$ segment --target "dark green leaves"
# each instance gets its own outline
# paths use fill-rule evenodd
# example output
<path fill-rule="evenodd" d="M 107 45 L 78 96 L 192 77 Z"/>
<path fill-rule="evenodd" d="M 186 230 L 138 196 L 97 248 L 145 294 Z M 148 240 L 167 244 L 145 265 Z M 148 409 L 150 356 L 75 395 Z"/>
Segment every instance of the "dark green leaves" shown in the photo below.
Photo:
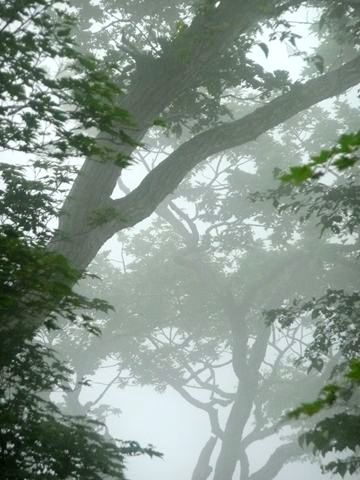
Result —
<path fill-rule="evenodd" d="M 0 22 L 0 148 L 50 156 L 58 160 L 62 160 L 71 155 L 94 155 L 103 160 L 116 161 L 116 151 L 95 140 L 89 133 L 89 129 L 95 129 L 111 137 L 117 136 L 131 124 L 128 113 L 118 106 L 121 90 L 117 84 L 111 80 L 111 65 L 102 64 L 93 57 L 79 53 L 72 32 L 76 25 L 76 19 L 69 12 L 69 4 L 67 0 L 55 1 L 30 0 L 25 2 L 10 0 L 3 9 Z M 125 142 L 131 141 L 130 137 L 125 136 L 121 139 Z M 61 71 L 57 71 L 59 63 L 63 65 Z M 121 166 L 125 166 L 129 162 L 125 161 Z M 80 128 L 83 133 L 79 135 Z"/>
<path fill-rule="evenodd" d="M 141 454 L 158 455 L 152 448 L 141 448 L 137 443 L 108 442 L 102 434 L 103 425 L 85 418 L 64 415 L 54 403 L 46 399 L 52 391 L 66 391 L 71 383 L 73 372 L 55 357 L 54 352 L 40 341 L 65 321 L 78 324 L 92 334 L 99 334 L 100 330 L 93 317 L 94 311 L 105 313 L 112 309 L 107 302 L 78 294 L 73 288 L 77 281 L 84 276 L 70 265 L 66 258 L 47 248 L 53 233 L 51 226 L 58 213 L 59 204 L 76 170 L 68 161 L 70 156 L 93 156 L 98 160 L 114 161 L 123 168 L 130 160 L 125 156 L 120 157 L 108 140 L 115 136 L 124 143 L 136 144 L 125 130 L 131 123 L 128 113 L 118 106 L 122 90 L 111 79 L 111 65 L 100 64 L 94 57 L 81 54 L 72 38 L 76 20 L 70 13 L 68 0 L 9 0 L 0 4 L 0 149 L 32 154 L 30 158 L 23 155 L 25 168 L 8 163 L 0 163 L 0 366 L 1 370 L 0 403 L 1 440 L 0 445 L 1 479 L 76 479 L 99 480 L 107 476 L 123 480 L 124 456 Z M 107 141 L 101 143 L 93 136 L 100 130 Z M 38 334 L 38 325 L 44 325 L 43 333 Z"/>
<path fill-rule="evenodd" d="M 303 165 L 305 166 L 300 166 L 290 167 L 290 173 L 281 176 L 281 180 L 294 183 L 295 185 L 300 184 L 309 179 L 313 177 L 313 171 L 309 165 Z"/>
<path fill-rule="evenodd" d="M 308 180 L 321 177 L 326 171 L 323 166 L 334 167 L 339 171 L 347 169 L 354 166 L 359 161 L 360 135 L 360 131 L 345 134 L 340 137 L 336 145 L 332 148 L 328 150 L 323 150 L 318 154 L 311 157 L 311 161 L 305 165 L 292 167 L 290 169 L 290 173 L 281 175 L 280 179 L 285 182 L 290 182 L 296 185 L 298 185 Z"/>

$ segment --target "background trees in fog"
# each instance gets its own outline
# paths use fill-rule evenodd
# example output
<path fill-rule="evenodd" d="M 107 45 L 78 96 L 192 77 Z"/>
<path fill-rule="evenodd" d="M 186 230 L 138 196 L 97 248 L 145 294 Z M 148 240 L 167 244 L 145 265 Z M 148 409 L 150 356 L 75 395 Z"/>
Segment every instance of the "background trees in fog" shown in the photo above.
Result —
<path fill-rule="evenodd" d="M 357 269 L 353 262 L 356 244 L 342 245 L 341 238 L 350 234 L 336 227 L 347 216 L 328 221 L 320 238 L 321 227 L 314 216 L 321 210 L 321 221 L 325 222 L 324 214 L 329 205 L 323 200 L 324 190 L 333 195 L 346 179 L 335 170 L 328 169 L 329 184 L 316 184 L 306 187 L 314 190 L 315 198 L 282 185 L 273 177 L 274 169 L 288 165 L 288 159 L 303 147 L 305 153 L 322 138 L 324 142 L 341 128 L 342 118 L 329 119 L 325 110 L 317 109 L 311 113 L 312 130 L 308 129 L 309 113 L 304 114 L 272 135 L 267 135 L 236 154 L 230 152 L 214 159 L 186 180 L 171 198 L 162 204 L 150 225 L 131 235 L 120 237 L 123 263 L 118 269 L 102 254 L 93 270 L 101 272 L 105 286 L 103 293 L 115 307 L 115 315 L 101 324 L 103 331 L 101 339 L 89 344 L 87 351 L 92 358 L 91 369 L 84 371 L 82 353 L 76 357 L 80 377 L 91 375 L 99 365 L 114 364 L 114 384 L 122 388 L 137 385 L 150 385 L 160 392 L 172 388 L 188 403 L 208 415 L 209 439 L 199 452 L 199 461 L 194 467 L 193 480 L 207 478 L 214 468 L 214 478 L 230 478 L 239 463 L 242 479 L 274 479 L 285 464 L 310 454 L 300 447 L 296 437 L 315 422 L 298 424 L 284 420 L 286 412 L 302 402 L 315 398 L 339 360 L 337 350 L 328 348 L 320 366 L 314 356 L 304 361 L 312 339 L 314 311 L 317 304 L 288 328 L 266 323 L 264 312 L 292 304 L 293 300 L 314 298 L 329 289 L 357 289 Z M 259 449 L 270 438 L 275 446 L 265 464 L 256 471 L 246 449 L 256 442 Z M 352 108 L 339 100 L 337 109 L 351 115 Z M 153 161 L 151 154 L 141 152 L 141 162 Z M 118 185 L 126 194 L 127 188 L 122 180 Z M 72 356 L 66 336 L 64 348 Z"/>

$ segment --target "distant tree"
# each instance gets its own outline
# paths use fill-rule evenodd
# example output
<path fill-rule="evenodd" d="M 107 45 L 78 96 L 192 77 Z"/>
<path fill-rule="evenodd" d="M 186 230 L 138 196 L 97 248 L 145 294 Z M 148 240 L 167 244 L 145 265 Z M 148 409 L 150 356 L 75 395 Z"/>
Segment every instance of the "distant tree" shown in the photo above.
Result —
<path fill-rule="evenodd" d="M 300 223 L 289 207 L 279 215 L 270 202 L 252 202 L 249 192 L 264 191 L 273 183 L 273 166 L 289 165 L 289 158 L 312 145 L 315 139 L 332 137 L 343 122 L 343 118 L 331 119 L 320 109 L 312 113 L 312 131 L 307 127 L 310 117 L 306 114 L 284 126 L 278 134 L 287 143 L 284 151 L 277 137 L 269 135 L 235 153 L 230 152 L 214 160 L 187 180 L 172 198 L 157 210 L 158 217 L 148 226 L 132 236 L 122 235 L 123 264 L 116 268 L 101 255 L 92 268 L 104 278 L 104 288 L 98 283 L 88 286 L 87 295 L 99 289 L 116 308 L 116 313 L 97 318 L 104 328 L 101 342 L 80 336 L 71 345 L 68 332 L 62 337 L 55 337 L 60 349 L 70 360 L 79 378 L 90 378 L 103 366 L 115 365 L 111 386 L 153 385 L 159 392 L 171 387 L 194 407 L 207 414 L 209 421 L 209 438 L 201 451 L 193 473 L 194 480 L 210 477 L 212 471 L 216 478 L 231 477 L 237 465 L 241 468 L 242 479 L 275 479 L 285 464 L 307 455 L 298 444 L 297 437 L 313 424 L 278 423 L 300 400 L 309 401 L 328 381 L 331 370 L 339 359 L 330 351 L 325 354 L 326 363 L 320 373 L 316 369 L 307 377 L 307 365 L 295 365 L 310 344 L 313 320 L 297 321 L 282 331 L 279 325 L 265 326 L 263 311 L 291 301 L 295 292 L 305 298 L 320 293 L 330 285 L 337 289 L 344 281 L 357 283 L 357 275 L 340 245 L 329 243 L 325 233 L 321 240 L 307 222 Z M 287 432 L 287 439 L 274 448 L 264 466 L 255 472 L 248 450 L 255 443 L 275 438 L 280 428 Z M 69 394 L 65 400 L 69 408 L 96 410 L 97 404 L 81 405 L 79 391 Z M 239 167 L 239 154 L 252 172 Z M 299 136 L 309 137 L 300 147 Z M 126 186 L 120 181 L 119 185 L 126 194 Z M 79 344 L 84 345 L 81 354 L 77 348 Z M 259 229 L 264 231 L 262 238 L 257 235 Z"/>

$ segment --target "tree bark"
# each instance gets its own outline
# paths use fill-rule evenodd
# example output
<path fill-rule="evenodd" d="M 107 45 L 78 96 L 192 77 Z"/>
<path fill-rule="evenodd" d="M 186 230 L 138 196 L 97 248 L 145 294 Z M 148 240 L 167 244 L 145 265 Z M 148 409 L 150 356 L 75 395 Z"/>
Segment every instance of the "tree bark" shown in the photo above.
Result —
<path fill-rule="evenodd" d="M 66 256 L 75 267 L 81 270 L 87 267 L 103 244 L 117 232 L 135 225 L 151 215 L 165 198 L 174 191 L 188 173 L 201 162 L 210 156 L 236 146 L 240 146 L 255 139 L 262 134 L 275 127 L 297 114 L 322 101 L 344 92 L 360 82 L 360 55 L 339 68 L 301 85 L 294 86 L 290 92 L 280 96 L 241 119 L 216 127 L 198 135 L 182 145 L 165 160 L 147 175 L 138 187 L 121 199 L 112 200 L 107 197 L 111 192 L 120 172 L 115 166 L 90 161 L 86 162 L 65 204 L 59 229 L 61 233 L 54 238 L 51 247 Z M 119 213 L 117 217 L 105 224 L 92 228 L 88 222 L 90 212 L 100 206 L 110 208 Z M 94 175 L 98 180 L 95 187 Z"/>
<path fill-rule="evenodd" d="M 253 391 L 250 391 L 250 386 L 239 383 L 239 385 L 236 398 L 229 415 L 223 435 L 221 449 L 216 463 L 213 480 L 232 480 L 233 476 L 239 457 L 239 450 L 244 428 L 249 418 L 251 412 L 253 401 Z"/>
<path fill-rule="evenodd" d="M 224 0 L 218 8 L 202 9 L 197 15 L 190 26 L 175 38 L 159 58 L 147 58 L 144 64 L 139 64 L 129 91 L 121 100 L 120 106 L 130 113 L 135 126 L 129 129 L 122 125 L 118 127 L 137 142 L 141 140 L 154 121 L 170 103 L 189 89 L 199 85 L 216 58 L 230 46 L 238 36 L 254 28 L 258 22 L 273 15 L 278 15 L 281 10 L 272 6 L 279 2 L 272 0 L 265 11 L 262 0 Z M 63 206 L 60 218 L 59 231 L 50 246 L 67 257 L 72 265 L 81 270 L 85 269 L 104 242 L 109 238 L 106 234 L 106 229 L 92 227 L 90 223 L 92 213 L 98 209 L 111 206 L 110 198 L 122 169 L 112 163 L 100 162 L 94 157 L 85 161 Z M 123 155 L 130 156 L 136 146 L 122 143 L 117 146 Z M 113 141 L 106 137 L 105 142 Z"/>

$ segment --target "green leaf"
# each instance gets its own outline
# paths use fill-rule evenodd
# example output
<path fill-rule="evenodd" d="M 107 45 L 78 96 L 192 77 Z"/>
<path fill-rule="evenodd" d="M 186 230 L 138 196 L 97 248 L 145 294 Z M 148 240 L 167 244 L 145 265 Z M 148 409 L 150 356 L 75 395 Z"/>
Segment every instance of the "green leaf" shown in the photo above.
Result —
<path fill-rule="evenodd" d="M 350 363 L 350 368 L 347 374 L 346 373 L 346 377 L 353 381 L 353 382 L 360 383 L 360 359 L 352 359 Z"/>
<path fill-rule="evenodd" d="M 92 212 L 92 214 L 90 218 L 89 223 L 91 226 L 99 226 L 106 223 L 110 222 L 115 219 L 119 218 L 119 213 L 117 209 L 113 207 L 102 207 L 104 208 L 99 208 Z"/>
<path fill-rule="evenodd" d="M 288 174 L 283 175 L 279 178 L 284 182 L 291 182 L 297 185 L 300 184 L 313 177 L 313 172 L 312 168 L 308 165 L 304 165 L 302 166 L 295 166 L 290 168 L 290 173 Z"/>
<path fill-rule="evenodd" d="M 354 166 L 357 163 L 358 159 L 353 157 L 342 157 L 334 161 L 334 165 L 338 168 L 339 171 L 344 170 Z"/>

